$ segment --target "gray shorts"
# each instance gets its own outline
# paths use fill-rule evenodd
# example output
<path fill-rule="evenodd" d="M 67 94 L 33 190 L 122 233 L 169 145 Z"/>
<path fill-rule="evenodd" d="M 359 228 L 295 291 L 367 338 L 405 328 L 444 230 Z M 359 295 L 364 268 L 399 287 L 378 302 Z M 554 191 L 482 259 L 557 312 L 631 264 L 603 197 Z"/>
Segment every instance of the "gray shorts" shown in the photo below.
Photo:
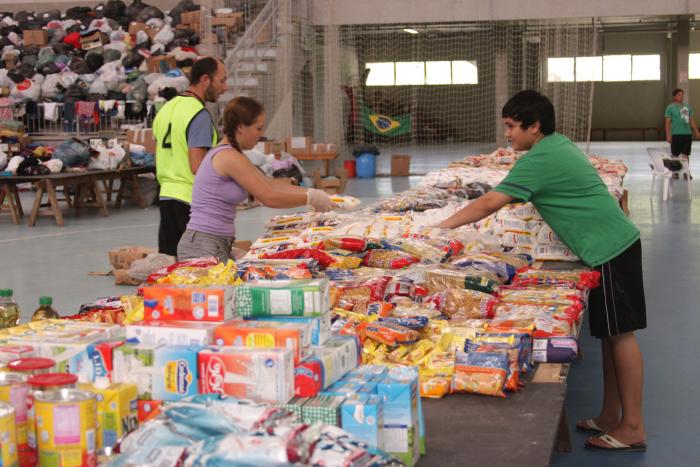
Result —
<path fill-rule="evenodd" d="M 213 256 L 222 262 L 227 261 L 230 257 L 231 248 L 235 238 L 219 236 L 188 229 L 187 229 L 182 236 L 178 245 L 177 251 L 178 261 L 183 261 L 197 258 Z"/>

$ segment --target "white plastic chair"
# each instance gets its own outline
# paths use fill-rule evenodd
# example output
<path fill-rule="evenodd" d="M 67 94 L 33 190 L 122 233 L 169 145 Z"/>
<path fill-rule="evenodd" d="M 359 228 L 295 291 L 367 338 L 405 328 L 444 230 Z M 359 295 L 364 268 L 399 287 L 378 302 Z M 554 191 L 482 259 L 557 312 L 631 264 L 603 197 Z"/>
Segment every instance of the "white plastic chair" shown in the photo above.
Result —
<path fill-rule="evenodd" d="M 650 167 L 652 170 L 652 185 L 650 195 L 650 199 L 653 195 L 656 176 L 663 178 L 663 199 L 665 202 L 672 193 L 672 187 L 674 174 L 677 174 L 679 179 L 687 177 L 688 193 L 689 197 L 692 198 L 692 189 L 689 170 L 688 172 L 688 161 L 681 158 L 673 158 L 661 148 L 646 148 L 651 160 Z M 672 171 L 664 165 L 664 159 L 675 160 L 681 162 L 681 169 L 677 171 Z"/>

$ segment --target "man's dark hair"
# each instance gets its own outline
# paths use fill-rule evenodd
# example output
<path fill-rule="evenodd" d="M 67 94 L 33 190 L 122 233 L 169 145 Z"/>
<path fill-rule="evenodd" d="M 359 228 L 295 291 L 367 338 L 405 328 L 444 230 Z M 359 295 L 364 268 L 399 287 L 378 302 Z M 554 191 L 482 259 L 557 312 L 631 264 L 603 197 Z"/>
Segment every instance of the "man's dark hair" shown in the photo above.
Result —
<path fill-rule="evenodd" d="M 679 88 L 677 88 L 672 91 L 672 97 L 674 97 L 679 93 L 684 92 L 683 89 Z"/>
<path fill-rule="evenodd" d="M 191 84 L 198 84 L 203 76 L 207 75 L 211 78 L 216 72 L 219 65 L 221 61 L 215 58 L 211 57 L 205 57 L 196 61 L 192 67 L 191 72 Z"/>
<path fill-rule="evenodd" d="M 554 107 L 549 99 L 545 96 L 534 90 L 525 90 L 519 92 L 509 99 L 502 109 L 502 118 L 510 118 L 515 121 L 520 123 L 522 128 L 526 129 L 536 122 L 540 121 L 540 130 L 544 135 L 548 135 L 554 132 L 556 127 L 555 114 Z"/>

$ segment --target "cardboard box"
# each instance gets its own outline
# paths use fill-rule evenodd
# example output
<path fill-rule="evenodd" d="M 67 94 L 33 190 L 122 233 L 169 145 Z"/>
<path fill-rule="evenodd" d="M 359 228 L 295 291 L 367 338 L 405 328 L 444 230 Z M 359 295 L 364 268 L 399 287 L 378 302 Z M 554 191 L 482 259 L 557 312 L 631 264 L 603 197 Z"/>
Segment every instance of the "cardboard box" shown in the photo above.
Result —
<path fill-rule="evenodd" d="M 148 36 L 152 40 L 159 31 L 158 29 L 150 27 L 144 23 L 136 22 L 134 21 L 129 24 L 128 31 L 130 35 L 136 36 L 139 31 L 144 31 Z"/>
<path fill-rule="evenodd" d="M 312 355 L 323 362 L 324 372 L 324 380 L 323 387 L 327 388 L 344 377 L 347 373 L 356 368 L 360 363 L 360 349 L 358 341 L 354 336 L 334 336 L 322 346 L 318 347 L 312 347 Z"/>
<path fill-rule="evenodd" d="M 157 146 L 157 144 L 153 136 L 153 129 L 139 129 L 137 130 L 128 130 L 126 135 L 128 143 L 133 144 L 137 144 L 143 146 L 147 152 L 151 154 L 155 154 Z"/>
<path fill-rule="evenodd" d="M 145 423 L 145 422 L 155 418 L 160 414 L 160 409 L 163 405 L 163 401 L 151 400 L 139 400 L 137 403 L 138 422 L 141 424 Z"/>
<path fill-rule="evenodd" d="M 32 46 L 30 45 L 39 46 L 44 46 L 48 44 L 48 30 L 24 30 L 22 34 L 24 46 Z"/>
<path fill-rule="evenodd" d="M 287 349 L 255 349 L 236 347 L 209 347 L 199 352 L 199 390 L 201 394 L 218 393 L 265 403 L 287 403 L 294 395 L 294 371 L 292 350 Z"/>
<path fill-rule="evenodd" d="M 391 176 L 401 176 L 405 177 L 410 175 L 410 169 L 411 155 L 392 155 L 391 164 Z"/>
<path fill-rule="evenodd" d="M 181 23 L 186 24 L 198 23 L 201 22 L 201 10 L 191 11 L 185 12 L 181 14 Z"/>
<path fill-rule="evenodd" d="M 312 150 L 313 138 L 309 136 L 302 136 L 300 137 L 291 137 L 287 138 L 286 143 L 286 151 L 294 156 L 299 155 L 308 155 Z"/>
<path fill-rule="evenodd" d="M 159 55 L 161 56 L 149 57 L 147 61 L 148 72 L 151 73 L 166 73 L 166 72 L 176 68 L 176 60 L 174 56 Z"/>
<path fill-rule="evenodd" d="M 236 28 L 242 25 L 244 21 L 244 12 L 235 12 L 226 14 L 214 16 L 211 19 L 211 26 L 226 26 L 229 28 Z"/>
<path fill-rule="evenodd" d="M 312 174 L 314 182 L 314 187 L 325 191 L 330 194 L 342 194 L 345 190 L 347 182 L 347 171 L 343 168 L 335 169 L 335 176 L 322 178 L 320 174 L 320 170 L 316 169 Z"/>
<path fill-rule="evenodd" d="M 105 44 L 109 43 L 109 37 L 104 33 L 100 31 L 93 31 L 93 32 L 80 37 L 80 41 L 82 49 L 86 51 L 94 49 L 101 47 Z"/>
<path fill-rule="evenodd" d="M 255 318 L 259 321 L 295 322 L 308 323 L 311 327 L 311 346 L 321 346 L 331 337 L 331 313 L 326 313 L 319 317 L 298 317 L 294 316 L 290 317 L 279 316 L 271 317 L 265 317 Z"/>
<path fill-rule="evenodd" d="M 378 396 L 370 395 L 363 395 L 357 399 L 349 399 L 344 402 L 341 409 L 341 421 L 343 430 L 349 433 L 356 439 L 376 448 L 383 449 L 384 445 L 383 434 L 384 428 L 383 405 L 381 400 Z"/>
<path fill-rule="evenodd" d="M 225 345 L 229 346 L 253 348 L 286 348 L 292 350 L 295 364 L 299 363 L 310 354 L 311 338 L 311 323 L 297 323 L 269 321 L 265 322 L 237 320 L 232 320 L 214 329 L 214 344 L 221 346 Z"/>
<path fill-rule="evenodd" d="M 133 261 L 144 258 L 149 254 L 158 251 L 154 248 L 138 246 L 126 246 L 108 251 L 109 260 L 111 265 L 114 269 L 128 269 Z"/>
<path fill-rule="evenodd" d="M 127 434 L 135 430 L 139 426 L 138 413 L 137 390 L 136 384 L 112 384 L 106 387 L 98 387 L 92 384 L 78 384 L 78 389 L 94 393 L 97 397 L 97 448 L 113 447 Z"/>
<path fill-rule="evenodd" d="M 173 321 L 192 321 L 221 322 L 234 318 L 233 302 L 235 286 L 218 286 L 204 287 L 182 286 L 147 286 L 142 289 L 144 301 L 144 320 Z"/>
<path fill-rule="evenodd" d="M 199 41 L 203 44 L 218 44 L 219 40 L 217 34 L 209 32 L 207 32 L 202 34 L 201 41 Z"/>
<path fill-rule="evenodd" d="M 113 382 L 136 384 L 138 389 L 138 398 L 142 400 L 152 400 L 175 401 L 197 394 L 197 356 L 202 346 L 164 346 L 137 344 L 129 343 L 117 348 L 114 355 Z"/>
<path fill-rule="evenodd" d="M 115 279 L 115 285 L 126 285 L 130 286 L 139 285 L 143 282 L 142 281 L 132 278 L 129 274 L 127 269 L 116 269 L 112 271 Z"/>
<path fill-rule="evenodd" d="M 254 149 L 265 154 L 277 154 L 286 151 L 287 142 L 279 141 L 262 141 L 257 143 Z"/>
<path fill-rule="evenodd" d="M 213 343 L 214 331 L 219 324 L 215 323 L 195 322 L 189 321 L 140 321 L 126 326 L 126 339 L 137 339 L 139 343 L 151 345 L 198 345 L 205 346 Z"/>
<path fill-rule="evenodd" d="M 321 316 L 327 313 L 330 308 L 330 302 L 329 281 L 325 278 L 308 280 L 284 280 L 272 281 L 264 280 L 247 283 L 236 288 L 235 299 L 235 306 L 237 315 L 246 318 L 268 316 Z"/>

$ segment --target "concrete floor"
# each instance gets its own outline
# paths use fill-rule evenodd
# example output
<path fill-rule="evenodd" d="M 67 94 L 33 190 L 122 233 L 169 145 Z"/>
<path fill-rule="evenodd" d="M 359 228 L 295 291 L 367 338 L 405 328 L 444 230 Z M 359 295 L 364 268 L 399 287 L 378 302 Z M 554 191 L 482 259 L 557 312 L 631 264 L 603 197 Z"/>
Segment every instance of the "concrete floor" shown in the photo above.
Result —
<path fill-rule="evenodd" d="M 585 437 L 572 430 L 575 420 L 596 414 L 601 398 L 600 352 L 597 341 L 589 337 L 586 327 L 581 340 L 585 358 L 572 368 L 567 396 L 567 408 L 575 450 L 569 454 L 554 454 L 552 464 L 558 466 L 684 466 L 700 464 L 697 423 L 700 418 L 700 408 L 696 402 L 700 395 L 700 377 L 695 365 L 694 343 L 700 330 L 700 290 L 694 279 L 700 276 L 700 205 L 688 199 L 684 181 L 677 182 L 675 196 L 666 202 L 661 201 L 659 180 L 653 200 L 649 199 L 651 180 L 645 146 L 662 146 L 662 143 L 592 143 L 590 153 L 624 160 L 631 168 L 624 182 L 630 192 L 631 217 L 641 230 L 644 252 L 644 267 L 649 329 L 638 334 L 646 364 L 645 406 L 649 451 L 645 454 L 624 454 L 614 455 L 589 452 L 582 448 Z M 89 271 L 108 271 L 107 250 L 125 245 L 155 246 L 157 241 L 158 208 L 154 206 L 144 210 L 126 206 L 119 211 L 111 209 L 109 217 L 102 218 L 89 209 L 79 219 L 67 214 L 65 228 L 57 228 L 51 218 L 40 218 L 37 227 L 14 226 L 7 215 L 0 216 L 0 287 L 12 287 L 25 317 L 31 316 L 40 295 L 53 295 L 56 308 L 61 314 L 76 313 L 80 304 L 98 297 L 130 293 L 134 288 L 113 285 L 113 278 L 88 276 Z M 469 147 L 447 152 L 425 150 L 409 152 L 398 148 L 384 148 L 378 162 L 378 173 L 387 172 L 390 154 L 413 154 L 413 173 L 437 169 L 469 153 Z M 418 184 L 420 177 L 403 178 L 351 179 L 346 192 L 359 197 L 367 204 Z M 257 208 L 239 213 L 237 222 L 239 239 L 254 239 L 262 233 L 264 220 L 280 210 Z M 26 211 L 31 207 L 31 194 L 25 192 L 22 199 Z M 691 167 L 700 178 L 700 160 Z"/>

